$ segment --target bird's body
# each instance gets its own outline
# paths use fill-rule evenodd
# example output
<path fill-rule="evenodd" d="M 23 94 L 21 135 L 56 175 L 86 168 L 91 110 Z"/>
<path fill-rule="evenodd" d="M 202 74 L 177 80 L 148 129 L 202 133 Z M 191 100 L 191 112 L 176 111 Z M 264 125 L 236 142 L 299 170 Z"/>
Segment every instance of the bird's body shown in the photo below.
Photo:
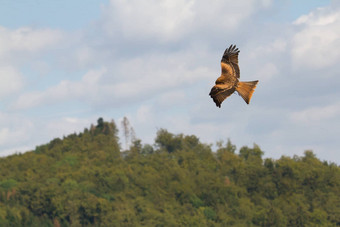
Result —
<path fill-rule="evenodd" d="M 236 91 L 238 92 L 240 96 L 244 99 L 247 104 L 249 104 L 249 102 L 258 82 L 259 81 L 243 82 L 239 82 L 240 74 L 240 70 L 238 64 L 238 57 L 239 51 L 234 44 L 230 46 L 230 47 L 226 49 L 222 57 L 221 62 L 221 70 L 222 68 L 221 76 L 216 79 L 215 85 L 211 90 L 209 94 L 218 107 L 220 107 L 222 102 L 228 97 Z"/>

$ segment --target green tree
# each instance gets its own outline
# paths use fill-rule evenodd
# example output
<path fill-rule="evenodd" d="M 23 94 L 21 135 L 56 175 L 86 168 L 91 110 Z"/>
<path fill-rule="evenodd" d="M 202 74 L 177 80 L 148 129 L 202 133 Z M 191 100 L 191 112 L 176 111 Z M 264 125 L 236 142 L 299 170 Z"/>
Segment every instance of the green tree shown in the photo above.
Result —
<path fill-rule="evenodd" d="M 122 150 L 119 144 L 118 131 L 114 121 L 107 122 L 99 118 L 96 126 L 92 126 L 82 132 L 54 139 L 49 143 L 38 146 L 32 151 L 0 158 L 0 226 L 181 226 L 340 226 L 340 167 L 333 163 L 321 162 L 312 151 L 306 151 L 303 156 L 283 157 L 277 160 L 267 158 L 262 160 L 263 152 L 256 143 L 252 148 L 242 147 L 238 152 L 230 140 L 218 143 L 216 152 L 212 151 L 212 146 L 203 143 L 194 135 L 173 134 L 164 129 L 158 130 L 154 146 L 143 144 L 141 140 L 135 139 L 127 149 Z"/>

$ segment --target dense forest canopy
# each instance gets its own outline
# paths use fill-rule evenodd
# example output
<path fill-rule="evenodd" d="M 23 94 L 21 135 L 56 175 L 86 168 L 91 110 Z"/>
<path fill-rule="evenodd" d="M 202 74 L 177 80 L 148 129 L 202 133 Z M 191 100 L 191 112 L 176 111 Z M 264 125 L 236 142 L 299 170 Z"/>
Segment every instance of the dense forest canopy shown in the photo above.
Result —
<path fill-rule="evenodd" d="M 306 151 L 303 157 L 288 157 L 284 156 L 277 160 L 262 158 L 263 152 L 258 145 L 237 149 L 230 140 L 217 143 L 218 150 L 213 152 L 211 146 L 200 142 L 195 135 L 173 134 L 163 129 L 158 131 L 153 145 L 145 144 L 134 137 L 129 149 L 122 150 L 119 142 L 117 126 L 113 121 L 106 123 L 101 117 L 95 125 L 78 134 L 74 133 L 61 139 L 57 138 L 47 144 L 36 147 L 34 151 L 9 156 L 0 159 L 0 226 L 180 226 L 340 226 L 340 167 L 333 163 L 322 162 L 310 151 Z"/>

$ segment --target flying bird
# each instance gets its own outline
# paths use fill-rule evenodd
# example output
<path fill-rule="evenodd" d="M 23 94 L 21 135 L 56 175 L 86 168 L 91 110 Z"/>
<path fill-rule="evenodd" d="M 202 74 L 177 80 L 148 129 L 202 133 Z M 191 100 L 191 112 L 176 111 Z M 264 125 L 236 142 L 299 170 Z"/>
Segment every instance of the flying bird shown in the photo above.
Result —
<path fill-rule="evenodd" d="M 240 51 L 236 47 L 236 45 L 232 45 L 226 49 L 222 57 L 221 62 L 221 66 L 222 72 L 220 77 L 218 77 L 216 81 L 209 94 L 215 103 L 220 109 L 221 103 L 228 97 L 236 91 L 237 91 L 239 95 L 243 98 L 246 103 L 249 104 L 250 100 L 258 82 L 258 80 L 254 81 L 244 82 L 239 82 L 240 74 L 240 70 L 238 64 L 238 55 Z"/>

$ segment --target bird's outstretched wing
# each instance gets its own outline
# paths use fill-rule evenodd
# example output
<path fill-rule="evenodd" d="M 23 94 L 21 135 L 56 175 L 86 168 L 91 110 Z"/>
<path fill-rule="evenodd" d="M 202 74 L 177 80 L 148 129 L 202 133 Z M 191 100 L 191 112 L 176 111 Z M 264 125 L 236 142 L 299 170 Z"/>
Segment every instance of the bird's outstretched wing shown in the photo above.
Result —
<path fill-rule="evenodd" d="M 228 97 L 235 92 L 235 87 L 232 87 L 222 88 L 218 85 L 215 85 L 211 90 L 209 94 L 215 103 L 219 108 L 221 107 L 221 103 Z"/>
<path fill-rule="evenodd" d="M 224 74 L 224 72 L 230 72 L 230 65 L 235 71 L 235 75 L 238 79 L 240 76 L 240 70 L 238 64 L 238 56 L 239 52 L 240 52 L 238 48 L 236 48 L 236 45 L 231 45 L 230 47 L 226 49 L 223 55 L 221 60 L 222 74 Z"/>

